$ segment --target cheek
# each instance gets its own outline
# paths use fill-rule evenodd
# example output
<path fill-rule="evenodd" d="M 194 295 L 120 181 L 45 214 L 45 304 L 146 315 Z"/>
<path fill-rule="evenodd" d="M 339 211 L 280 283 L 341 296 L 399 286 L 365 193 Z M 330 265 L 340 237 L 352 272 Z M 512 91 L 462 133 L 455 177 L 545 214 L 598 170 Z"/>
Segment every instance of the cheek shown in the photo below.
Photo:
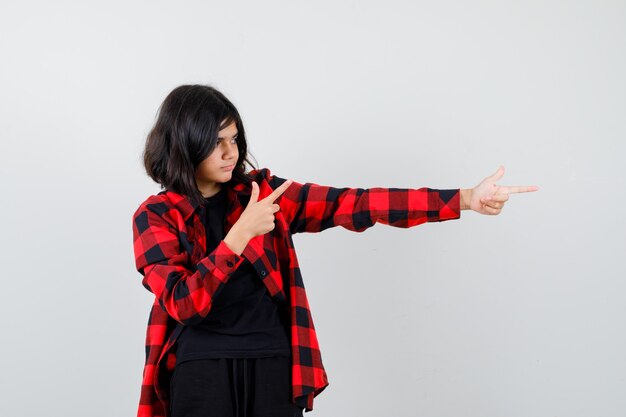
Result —
<path fill-rule="evenodd" d="M 219 156 L 217 151 L 216 151 L 207 158 L 207 169 L 212 170 L 219 168 L 220 164 L 220 156 Z"/>
<path fill-rule="evenodd" d="M 215 170 L 216 162 L 216 161 L 213 155 L 211 155 L 201 162 L 197 169 L 198 173 L 206 175 Z"/>

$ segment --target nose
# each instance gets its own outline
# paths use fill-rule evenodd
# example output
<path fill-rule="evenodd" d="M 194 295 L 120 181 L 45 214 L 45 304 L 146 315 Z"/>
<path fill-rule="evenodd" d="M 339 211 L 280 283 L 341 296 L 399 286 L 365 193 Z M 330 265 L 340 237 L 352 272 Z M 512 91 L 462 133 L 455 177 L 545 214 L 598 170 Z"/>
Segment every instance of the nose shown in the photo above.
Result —
<path fill-rule="evenodd" d="M 223 150 L 222 159 L 227 160 L 233 159 L 233 156 L 237 155 L 238 151 L 238 150 L 236 142 L 235 144 L 227 144 L 224 151 Z"/>

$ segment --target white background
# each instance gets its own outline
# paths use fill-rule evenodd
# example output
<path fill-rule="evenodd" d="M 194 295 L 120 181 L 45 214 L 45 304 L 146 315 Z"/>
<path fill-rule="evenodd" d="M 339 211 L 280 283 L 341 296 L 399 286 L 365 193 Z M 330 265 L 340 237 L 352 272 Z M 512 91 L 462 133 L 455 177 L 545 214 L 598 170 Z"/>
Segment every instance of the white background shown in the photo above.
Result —
<path fill-rule="evenodd" d="M 146 176 L 140 161 L 144 140 L 167 93 L 182 83 L 205 83 L 220 89 L 239 108 L 257 164 L 284 178 L 343 187 L 470 188 L 504 164 L 503 185 L 539 185 L 539 192 L 513 195 L 498 217 L 463 211 L 461 219 L 403 229 L 377 225 L 360 234 L 340 228 L 294 237 L 330 385 L 315 401 L 314 416 L 547 417 L 625 416 L 626 412 L 626 287 L 622 262 L 626 253 L 625 200 L 626 77 L 626 3 L 622 1 L 334 1 L 164 2 L 3 1 L 0 5 L 0 174 L 2 178 L 0 400 L 0 416 L 135 416 L 143 366 L 146 322 L 152 298 L 134 267 L 131 216 L 141 202 L 161 189 Z"/>

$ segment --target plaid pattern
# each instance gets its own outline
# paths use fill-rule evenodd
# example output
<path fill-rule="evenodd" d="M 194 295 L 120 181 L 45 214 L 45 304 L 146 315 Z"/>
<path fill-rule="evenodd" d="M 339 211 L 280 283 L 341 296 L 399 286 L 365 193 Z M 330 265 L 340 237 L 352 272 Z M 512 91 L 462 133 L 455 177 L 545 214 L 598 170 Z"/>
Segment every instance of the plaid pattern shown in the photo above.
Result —
<path fill-rule="evenodd" d="M 198 323 L 210 312 L 213 297 L 245 258 L 249 260 L 273 297 L 286 301 L 290 304 L 291 327 L 293 401 L 310 412 L 313 408 L 313 398 L 329 386 L 291 234 L 306 232 L 319 232 L 331 227 L 340 226 L 352 231 L 361 232 L 377 223 L 406 228 L 426 222 L 435 222 L 460 218 L 460 190 L 381 188 L 337 188 L 310 183 L 301 184 L 294 181 L 288 189 L 274 201 L 282 207 L 275 215 L 275 228 L 270 232 L 251 239 L 241 255 L 235 254 L 223 241 L 206 257 L 206 236 L 203 221 L 204 207 L 193 205 L 185 196 L 169 191 L 163 191 L 146 199 L 133 214 L 133 232 L 136 267 L 143 277 L 142 285 L 156 296 L 148 320 L 145 348 L 146 355 L 137 417 L 169 416 L 169 381 L 176 362 L 176 340 L 183 326 Z M 225 234 L 237 220 L 250 200 L 251 185 L 240 183 L 226 189 L 229 203 L 226 215 Z M 249 172 L 259 185 L 259 201 L 286 180 L 272 174 L 267 167 Z"/>

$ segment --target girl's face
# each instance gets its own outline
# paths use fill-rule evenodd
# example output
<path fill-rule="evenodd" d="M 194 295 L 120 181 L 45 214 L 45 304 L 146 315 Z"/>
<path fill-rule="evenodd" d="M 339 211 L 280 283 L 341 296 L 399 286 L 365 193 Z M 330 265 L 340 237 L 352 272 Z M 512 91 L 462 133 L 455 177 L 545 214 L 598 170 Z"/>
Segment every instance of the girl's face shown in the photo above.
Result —
<path fill-rule="evenodd" d="M 203 160 L 196 169 L 195 176 L 198 188 L 204 197 L 210 197 L 216 194 L 221 188 L 220 183 L 225 183 L 231 179 L 232 173 L 239 156 L 237 144 L 237 130 L 236 123 L 232 122 L 229 126 L 223 128 L 219 131 L 218 136 L 217 144 L 208 157 Z"/>

